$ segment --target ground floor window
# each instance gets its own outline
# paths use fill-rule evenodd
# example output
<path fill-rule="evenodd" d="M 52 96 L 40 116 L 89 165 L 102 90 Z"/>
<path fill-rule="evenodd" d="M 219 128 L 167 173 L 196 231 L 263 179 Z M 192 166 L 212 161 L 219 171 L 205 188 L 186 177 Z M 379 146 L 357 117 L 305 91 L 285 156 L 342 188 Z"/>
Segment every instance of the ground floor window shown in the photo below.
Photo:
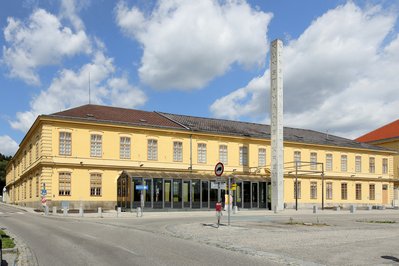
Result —
<path fill-rule="evenodd" d="M 311 182 L 310 185 L 310 198 L 313 199 L 317 199 L 317 182 Z"/>
<path fill-rule="evenodd" d="M 71 192 L 71 174 L 66 172 L 63 172 L 59 173 L 59 195 L 62 196 L 70 196 Z"/>
<path fill-rule="evenodd" d="M 369 187 L 369 199 L 371 200 L 375 200 L 375 184 L 370 184 Z"/>
<path fill-rule="evenodd" d="M 361 198 L 362 191 L 361 188 L 361 184 L 356 184 L 356 200 L 361 200 L 362 196 Z"/>
<path fill-rule="evenodd" d="M 343 200 L 347 200 L 347 183 L 341 183 L 341 199 Z"/>
<path fill-rule="evenodd" d="M 327 199 L 331 200 L 333 197 L 332 182 L 327 182 L 326 185 L 326 199 Z"/>
<path fill-rule="evenodd" d="M 90 174 L 90 196 L 101 196 L 102 184 L 102 175 L 100 174 L 94 173 L 96 174 Z"/>
<path fill-rule="evenodd" d="M 297 181 L 297 183 L 294 179 L 294 198 L 300 199 L 301 197 L 301 181 Z"/>

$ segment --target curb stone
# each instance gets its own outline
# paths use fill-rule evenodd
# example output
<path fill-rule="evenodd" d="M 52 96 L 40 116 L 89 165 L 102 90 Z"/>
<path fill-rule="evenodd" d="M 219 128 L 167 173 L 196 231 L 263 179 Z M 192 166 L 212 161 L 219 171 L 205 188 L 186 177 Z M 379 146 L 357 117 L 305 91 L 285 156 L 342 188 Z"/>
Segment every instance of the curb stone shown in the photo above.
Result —
<path fill-rule="evenodd" d="M 34 254 L 26 244 L 19 238 L 17 236 L 6 229 L 5 230 L 9 236 L 13 238 L 16 247 L 11 249 L 6 249 L 10 251 L 12 250 L 16 251 L 16 258 L 14 262 L 13 261 L 13 265 L 18 266 L 39 266 L 36 256 Z"/>

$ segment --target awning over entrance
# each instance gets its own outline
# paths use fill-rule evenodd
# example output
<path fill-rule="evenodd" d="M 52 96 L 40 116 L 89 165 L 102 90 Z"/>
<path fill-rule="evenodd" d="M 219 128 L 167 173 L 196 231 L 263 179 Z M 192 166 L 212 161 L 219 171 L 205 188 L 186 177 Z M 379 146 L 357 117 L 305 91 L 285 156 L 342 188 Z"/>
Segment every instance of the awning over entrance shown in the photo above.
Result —
<path fill-rule="evenodd" d="M 133 178 L 155 178 L 172 179 L 195 180 L 193 179 L 210 180 L 214 180 L 218 177 L 213 174 L 194 173 L 184 172 L 179 172 L 157 171 L 123 171 L 122 175 L 126 175 Z M 238 182 L 243 180 L 250 181 L 270 181 L 270 177 L 265 175 L 248 175 L 236 174 L 230 176 L 235 177 Z M 227 180 L 228 175 L 224 175 L 220 177 Z"/>

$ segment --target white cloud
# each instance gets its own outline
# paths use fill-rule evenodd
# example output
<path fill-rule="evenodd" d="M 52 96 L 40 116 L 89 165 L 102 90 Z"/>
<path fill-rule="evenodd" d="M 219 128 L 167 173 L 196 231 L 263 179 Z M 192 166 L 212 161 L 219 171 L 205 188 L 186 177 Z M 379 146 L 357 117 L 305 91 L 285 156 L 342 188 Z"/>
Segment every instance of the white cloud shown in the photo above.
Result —
<path fill-rule="evenodd" d="M 203 87 L 211 80 L 226 73 L 233 63 L 237 63 L 245 67 L 256 65 L 262 65 L 267 52 L 267 27 L 272 15 L 253 9 L 244 1 L 217 1 L 207 0 L 197 1 L 175 0 L 160 1 L 150 15 L 146 15 L 136 7 L 129 8 L 124 2 L 120 2 L 115 9 L 116 15 L 116 22 L 125 34 L 137 40 L 143 47 L 143 54 L 139 71 L 140 78 L 145 83 L 155 88 L 162 89 L 175 89 L 188 90 Z"/>
<path fill-rule="evenodd" d="M 85 29 L 84 24 L 82 20 L 80 18 L 77 13 L 78 12 L 83 8 L 88 6 L 89 2 L 88 0 L 79 0 L 81 1 L 73 0 L 62 0 L 61 3 L 60 13 L 60 17 L 63 18 L 68 19 L 71 23 L 76 31 L 83 30 Z"/>
<path fill-rule="evenodd" d="M 362 9 L 350 2 L 326 13 L 313 22 L 298 39 L 290 41 L 284 49 L 283 69 L 284 73 L 284 116 L 286 125 L 332 132 L 349 137 L 356 137 L 385 123 L 397 119 L 399 112 L 397 108 L 399 101 L 397 94 L 399 87 L 399 77 L 397 73 L 399 66 L 399 38 L 390 39 L 397 18 L 395 14 L 386 11 L 377 6 Z M 214 102 L 210 109 L 214 116 L 232 118 L 236 119 L 245 116 L 270 122 L 262 117 L 268 116 L 270 79 L 268 69 L 262 78 L 257 77 L 246 86 Z M 238 95 L 246 95 L 244 100 Z"/>
<path fill-rule="evenodd" d="M 84 31 L 80 29 L 75 31 L 67 27 L 63 27 L 59 19 L 55 16 L 42 9 L 36 9 L 26 22 L 10 17 L 7 20 L 7 25 L 4 29 L 4 35 L 7 46 L 3 46 L 3 56 L 2 60 L 10 69 L 10 76 L 22 79 L 29 84 L 36 85 L 40 85 L 40 78 L 36 72 L 39 67 L 58 64 L 64 56 L 72 56 L 81 53 L 91 53 L 91 47 L 90 40 Z"/>
<path fill-rule="evenodd" d="M 19 145 L 10 137 L 7 135 L 3 135 L 1 136 L 0 137 L 0 153 L 7 156 L 13 156 L 18 149 Z"/>
<path fill-rule="evenodd" d="M 52 113 L 69 108 L 89 103 L 89 77 L 90 75 L 91 103 L 98 104 L 107 104 L 129 108 L 134 108 L 144 104 L 147 99 L 143 91 L 129 84 L 126 77 L 117 78 L 112 76 L 115 71 L 115 67 L 113 63 L 113 59 L 105 56 L 102 51 L 97 51 L 94 55 L 91 63 L 85 64 L 77 71 L 66 69 L 61 70 L 58 77 L 54 78 L 48 89 L 43 91 L 30 102 L 30 110 L 25 112 L 18 112 L 16 115 L 16 120 L 10 122 L 12 128 L 25 132 L 29 129 L 38 115 Z"/>

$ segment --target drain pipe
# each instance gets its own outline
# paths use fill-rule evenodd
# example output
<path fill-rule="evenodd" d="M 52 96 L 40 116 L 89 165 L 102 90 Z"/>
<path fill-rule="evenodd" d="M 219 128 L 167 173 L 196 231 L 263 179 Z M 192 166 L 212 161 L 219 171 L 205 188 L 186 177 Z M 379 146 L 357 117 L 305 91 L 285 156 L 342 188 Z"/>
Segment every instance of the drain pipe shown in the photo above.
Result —
<path fill-rule="evenodd" d="M 191 173 L 193 169 L 192 168 L 192 134 L 190 134 L 190 168 L 189 166 L 190 171 Z"/>

